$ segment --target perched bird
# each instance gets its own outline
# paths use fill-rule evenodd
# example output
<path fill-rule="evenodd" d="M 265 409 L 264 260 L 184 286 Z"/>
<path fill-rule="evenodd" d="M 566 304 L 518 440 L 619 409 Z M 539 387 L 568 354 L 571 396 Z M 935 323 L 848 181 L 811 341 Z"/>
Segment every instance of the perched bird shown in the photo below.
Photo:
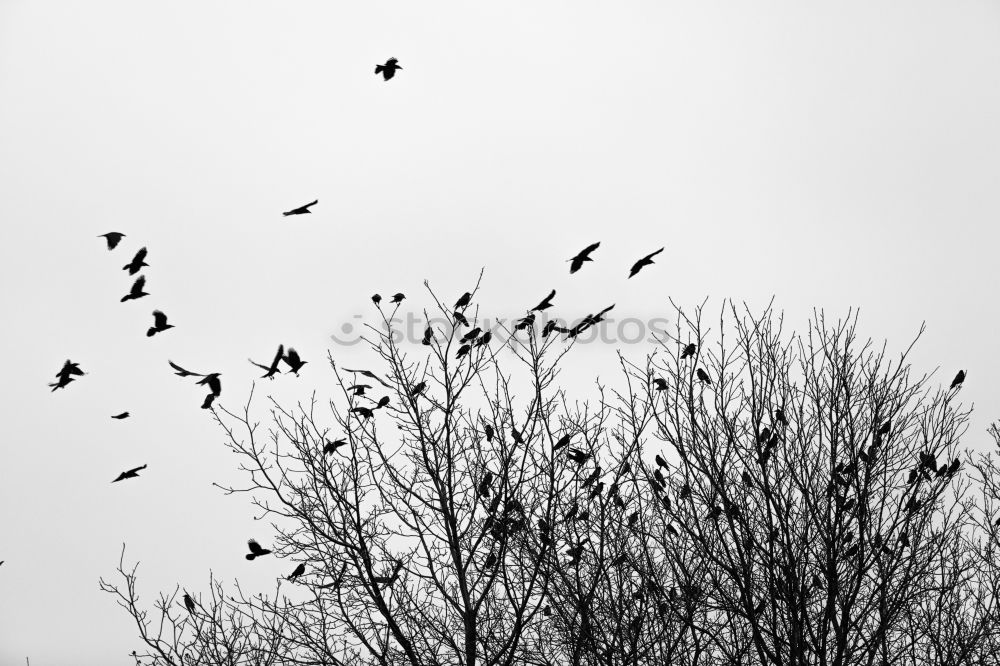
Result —
<path fill-rule="evenodd" d="M 153 311 L 154 323 L 146 332 L 147 337 L 151 337 L 156 334 L 167 330 L 174 327 L 173 325 L 167 323 L 167 316 L 162 311 L 157 310 Z"/>
<path fill-rule="evenodd" d="M 405 295 L 400 292 L 395 294 L 394 293 L 391 303 L 398 303 L 402 302 L 405 298 Z"/>
<path fill-rule="evenodd" d="M 128 411 L 126 411 L 116 415 L 113 415 L 111 418 L 115 419 L 120 420 L 127 418 L 131 415 Z"/>
<path fill-rule="evenodd" d="M 371 299 L 376 306 L 378 306 L 383 298 L 378 294 L 376 292 L 371 298 Z"/>
<path fill-rule="evenodd" d="M 457 301 L 454 307 L 456 310 L 465 308 L 470 304 L 472 296 L 471 292 L 465 292 Z"/>
<path fill-rule="evenodd" d="M 175 370 L 175 375 L 182 377 L 195 376 L 202 377 L 206 375 L 189 371 L 188 371 L 176 364 L 168 360 L 168 364 Z"/>
<path fill-rule="evenodd" d="M 210 393 L 206 395 L 201 406 L 202 409 L 210 409 L 217 395 Z"/>
<path fill-rule="evenodd" d="M 660 249 L 638 260 L 632 267 L 630 273 L 629 278 L 633 277 L 644 267 L 654 263 L 652 258 L 664 251 L 665 247 Z"/>
<path fill-rule="evenodd" d="M 477 492 L 479 496 L 484 497 L 488 496 L 493 479 L 493 471 L 487 470 L 480 482 L 477 488 Z"/>
<path fill-rule="evenodd" d="M 489 344 L 492 338 L 492 331 L 486 331 L 486 333 L 479 338 L 475 343 L 475 346 L 480 347 L 485 346 Z"/>
<path fill-rule="evenodd" d="M 311 212 L 310 208 L 318 203 L 318 199 L 312 202 L 285 212 L 283 212 L 283 216 L 299 215 L 304 214 L 310 214 Z"/>
<path fill-rule="evenodd" d="M 204 378 L 195 383 L 198 385 L 206 385 L 214 396 L 218 397 L 221 393 L 221 381 L 220 379 L 221 373 L 211 373 L 202 376 Z"/>
<path fill-rule="evenodd" d="M 966 377 L 966 373 L 964 370 L 960 370 L 955 377 L 951 384 L 950 389 L 954 389 L 962 385 Z"/>
<path fill-rule="evenodd" d="M 516 322 L 514 327 L 515 331 L 524 330 L 534 325 L 535 320 L 535 316 L 532 312 L 526 316 L 520 319 Z"/>
<path fill-rule="evenodd" d="M 542 330 L 541 334 L 543 338 L 547 338 L 550 333 L 558 328 L 557 322 L 553 320 L 548 320 L 545 324 Z"/>
<path fill-rule="evenodd" d="M 488 424 L 484 424 L 484 432 L 488 442 L 492 442 L 495 433 L 492 425 Z"/>
<path fill-rule="evenodd" d="M 339 439 L 334 441 L 327 440 L 323 450 L 324 454 L 328 455 L 333 453 L 339 448 L 346 445 L 348 443 L 343 439 Z"/>
<path fill-rule="evenodd" d="M 592 453 L 583 451 L 583 450 L 576 448 L 571 448 L 570 453 L 567 457 L 575 462 L 580 466 L 592 457 Z"/>
<path fill-rule="evenodd" d="M 387 406 L 390 402 L 390 396 L 382 396 L 377 403 L 375 409 L 383 408 Z"/>
<path fill-rule="evenodd" d="M 497 563 L 497 558 L 496 554 L 491 552 L 488 556 L 484 564 L 484 569 L 490 569 Z"/>
<path fill-rule="evenodd" d="M 543 311 L 548 308 L 553 306 L 552 300 L 556 294 L 556 290 L 554 288 L 539 304 L 534 307 L 531 311 Z"/>
<path fill-rule="evenodd" d="M 433 330 L 430 325 L 426 327 L 421 343 L 425 346 L 429 346 L 433 338 Z"/>
<path fill-rule="evenodd" d="M 453 316 L 456 322 L 466 327 L 470 326 L 468 319 L 460 312 L 457 310 L 453 312 Z"/>
<path fill-rule="evenodd" d="M 294 348 L 289 347 L 282 359 L 290 368 L 291 371 L 297 376 L 300 369 L 308 362 L 302 361 L 299 355 Z"/>
<path fill-rule="evenodd" d="M 247 560 L 252 561 L 256 558 L 272 553 L 272 551 L 264 548 L 254 539 L 250 539 L 248 542 L 248 547 L 250 552 L 244 556 Z"/>
<path fill-rule="evenodd" d="M 471 349 L 471 345 L 467 344 L 463 344 L 465 345 L 461 345 L 456 354 L 456 358 L 461 358 L 469 353 Z"/>
<path fill-rule="evenodd" d="M 145 283 L 145 276 L 141 275 L 134 281 L 129 293 L 124 296 L 120 299 L 120 302 L 125 302 L 129 300 L 134 300 L 149 295 L 148 293 L 143 291 Z"/>
<path fill-rule="evenodd" d="M 520 432 L 516 428 L 512 427 L 511 432 L 514 443 L 519 444 L 523 444 L 524 442 L 523 438 Z"/>
<path fill-rule="evenodd" d="M 123 270 L 127 270 L 130 276 L 139 272 L 141 268 L 149 266 L 144 260 L 147 255 L 147 248 L 144 247 L 140 249 L 129 263 L 123 266 Z"/>
<path fill-rule="evenodd" d="M 712 383 L 710 378 L 706 371 L 698 367 L 696 374 L 698 379 L 702 382 L 711 385 Z"/>
<path fill-rule="evenodd" d="M 138 478 L 138 472 L 147 468 L 146 464 L 126 471 L 119 474 L 117 478 L 112 481 L 112 483 L 128 479 L 134 478 Z"/>
<path fill-rule="evenodd" d="M 386 81 L 390 80 L 395 74 L 397 70 L 401 70 L 402 68 L 398 63 L 397 58 L 391 58 L 385 62 L 387 63 L 381 65 L 377 64 L 375 68 L 375 74 L 381 73 Z"/>
<path fill-rule="evenodd" d="M 553 452 L 557 451 L 562 448 L 567 447 L 571 440 L 571 435 L 565 433 L 553 446 Z"/>
<path fill-rule="evenodd" d="M 668 386 L 666 380 L 662 378 L 655 378 L 653 381 L 655 385 L 655 391 L 663 391 L 667 390 Z"/>
<path fill-rule="evenodd" d="M 691 357 L 693 357 L 697 350 L 697 345 L 693 343 L 688 343 L 684 348 L 681 357 L 682 360 Z"/>
<path fill-rule="evenodd" d="M 117 232 L 110 232 L 105 234 L 100 235 L 97 237 L 105 237 L 107 244 L 107 248 L 109 251 L 112 250 L 120 243 L 121 239 L 125 237 L 125 234 Z"/>
<path fill-rule="evenodd" d="M 568 261 L 571 262 L 570 274 L 577 272 L 582 267 L 583 263 L 593 261 L 589 255 L 593 252 L 600 246 L 600 242 L 589 245 Z"/>
<path fill-rule="evenodd" d="M 273 379 L 275 374 L 280 373 L 279 366 L 284 357 L 284 347 L 280 343 L 276 353 L 271 364 L 268 366 L 254 362 L 252 359 L 248 359 L 252 364 L 267 372 L 261 378 Z"/>
<path fill-rule="evenodd" d="M 409 393 L 411 397 L 415 397 L 421 393 L 426 389 L 426 381 L 421 381 L 415 385 L 411 388 Z"/>
<path fill-rule="evenodd" d="M 667 464 L 665 460 L 658 454 L 656 454 L 654 458 L 655 463 L 659 467 L 667 467 Z"/>
<path fill-rule="evenodd" d="M 186 592 L 183 596 L 184 603 L 187 610 L 190 614 L 194 614 L 196 611 L 196 605 L 192 597 Z"/>
<path fill-rule="evenodd" d="M 470 341 L 474 339 L 480 335 L 482 331 L 481 327 L 477 327 L 464 334 L 460 340 L 460 342 L 465 343 Z"/>
<path fill-rule="evenodd" d="M 293 571 L 287 578 L 287 580 L 291 581 L 296 579 L 305 573 L 306 568 L 305 563 L 299 563 Z"/>

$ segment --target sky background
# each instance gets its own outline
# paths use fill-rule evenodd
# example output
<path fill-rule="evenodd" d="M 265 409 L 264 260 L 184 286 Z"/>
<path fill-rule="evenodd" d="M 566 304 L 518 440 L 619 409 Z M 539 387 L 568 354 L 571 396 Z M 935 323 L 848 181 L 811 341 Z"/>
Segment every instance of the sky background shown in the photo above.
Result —
<path fill-rule="evenodd" d="M 222 404 L 234 409 L 246 400 L 254 373 L 245 358 L 268 362 L 279 342 L 293 345 L 310 361 L 299 380 L 284 376 L 257 391 L 296 398 L 333 387 L 323 356 L 358 361 L 358 348 L 335 347 L 328 336 L 372 313 L 371 292 L 406 292 L 413 310 L 425 307 L 423 279 L 451 302 L 486 268 L 480 303 L 489 313 L 518 314 L 556 287 L 557 315 L 576 317 L 615 302 L 618 316 L 670 316 L 668 297 L 688 307 L 708 299 L 711 313 L 728 297 L 760 307 L 773 297 L 792 328 L 802 329 L 814 307 L 838 317 L 859 306 L 862 331 L 898 351 L 928 322 L 913 363 L 947 383 L 961 366 L 971 371 L 961 398 L 977 407 L 965 445 L 984 449 L 986 424 L 1000 416 L 997 289 L 1000 194 L 1000 6 L 995 2 L 713 2 L 545 0 L 490 2 L 181 2 L 0 0 L 0 260 L 3 366 L 0 401 L 7 425 L 0 440 L 0 657 L 0 665 L 125 665 L 137 644 L 130 619 L 96 585 L 113 574 L 124 541 L 127 561 L 140 560 L 140 592 L 148 603 L 178 582 L 193 591 L 205 590 L 209 570 L 254 589 L 271 589 L 287 561 L 245 562 L 245 540 L 271 538 L 241 496 L 225 496 L 210 483 L 240 480 L 223 434 L 200 405 L 204 391 L 170 374 L 167 358 L 196 371 L 223 372 Z M 576 378 L 589 383 L 595 369 L 613 375 L 616 347 L 639 357 L 645 347 L 608 344 L 574 351 Z M 119 304 L 131 282 L 121 268 L 141 245 L 149 246 L 147 299 Z M 52 394 L 45 385 L 68 357 L 90 374 Z M 565 259 L 597 240 L 596 262 L 570 278 Z M 177 328 L 152 340 L 144 337 L 154 308 L 164 309 Z M 626 282 L 630 263 L 665 244 L 656 264 Z M 393 56 L 404 69 L 387 84 L 372 69 Z M 142 479 L 109 485 L 120 470 L 148 463 Z M 96 236 L 114 229 L 128 236 L 112 254 Z M 280 212 L 318 198 L 313 215 L 283 219 Z M 126 409 L 133 417 L 120 423 L 108 417 Z"/>

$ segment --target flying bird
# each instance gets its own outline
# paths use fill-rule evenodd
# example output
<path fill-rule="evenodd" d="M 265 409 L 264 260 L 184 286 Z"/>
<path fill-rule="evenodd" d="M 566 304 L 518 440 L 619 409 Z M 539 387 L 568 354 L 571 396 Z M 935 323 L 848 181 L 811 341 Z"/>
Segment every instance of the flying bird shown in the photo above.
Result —
<path fill-rule="evenodd" d="M 138 472 L 147 468 L 146 464 L 120 473 L 118 477 L 112 481 L 112 483 L 128 479 L 134 478 L 138 478 Z"/>
<path fill-rule="evenodd" d="M 354 396 L 364 396 L 367 389 L 372 389 L 371 385 L 363 384 L 355 384 L 347 388 L 348 391 L 352 391 Z"/>
<path fill-rule="evenodd" d="M 129 293 L 124 296 L 120 299 L 120 302 L 125 302 L 129 300 L 134 300 L 149 295 L 148 293 L 143 291 L 145 283 L 145 276 L 141 275 L 134 281 Z"/>
<path fill-rule="evenodd" d="M 269 554 L 273 551 L 264 548 L 254 539 L 250 539 L 248 542 L 249 553 L 245 555 L 246 560 L 252 561 L 256 558 Z"/>
<path fill-rule="evenodd" d="M 305 573 L 306 568 L 305 563 L 299 563 L 297 567 L 293 571 L 287 578 L 287 580 L 291 581 L 297 578 Z"/>
<path fill-rule="evenodd" d="M 127 418 L 131 415 L 128 411 L 126 411 L 116 415 L 113 415 L 111 418 L 115 419 L 120 420 Z"/>
<path fill-rule="evenodd" d="M 334 441 L 327 440 L 323 450 L 324 454 L 328 455 L 333 453 L 339 448 L 346 445 L 347 443 L 344 439 L 339 439 Z"/>
<path fill-rule="evenodd" d="M 118 232 L 110 232 L 108 233 L 99 235 L 98 237 L 105 237 L 107 244 L 107 248 L 109 251 L 112 250 L 120 243 L 121 239 L 125 237 L 125 234 Z"/>
<path fill-rule="evenodd" d="M 282 360 L 289 366 L 291 371 L 297 376 L 300 369 L 308 362 L 302 361 L 298 353 L 293 348 L 289 347 Z"/>
<path fill-rule="evenodd" d="M 600 242 L 589 245 L 575 256 L 569 260 L 571 263 L 570 274 L 577 272 L 582 267 L 583 263 L 593 261 L 589 255 L 600 246 Z"/>
<path fill-rule="evenodd" d="M 174 373 L 178 376 L 183 377 L 193 376 L 204 377 L 205 375 L 188 371 L 173 362 L 168 360 L 168 364 L 177 372 Z"/>
<path fill-rule="evenodd" d="M 367 420 L 373 417 L 373 410 L 369 408 L 365 407 L 356 407 L 349 410 L 353 413 L 357 413 L 363 418 Z"/>
<path fill-rule="evenodd" d="M 391 303 L 395 303 L 394 304 L 402 302 L 405 298 L 405 295 L 400 292 L 395 294 L 394 293 Z"/>
<path fill-rule="evenodd" d="M 391 58 L 385 62 L 387 63 L 381 65 L 377 64 L 375 68 L 375 74 L 382 74 L 385 81 L 391 80 L 397 71 L 402 69 L 396 58 Z"/>
<path fill-rule="evenodd" d="M 312 202 L 293 209 L 285 212 L 283 212 L 283 216 L 299 215 L 304 214 L 310 214 L 311 212 L 310 208 L 318 203 L 318 199 Z"/>
<path fill-rule="evenodd" d="M 284 355 L 284 347 L 280 343 L 277 351 L 270 365 L 268 366 L 254 362 L 252 359 L 248 359 L 252 364 L 266 371 L 265 375 L 261 376 L 261 378 L 266 378 L 273 379 L 275 374 L 280 373 L 279 364 L 283 359 Z"/>
<path fill-rule="evenodd" d="M 629 277 L 630 278 L 634 276 L 644 267 L 653 264 L 653 257 L 664 251 L 665 247 L 660 249 L 640 259 L 632 266 Z"/>
<path fill-rule="evenodd" d="M 162 311 L 157 310 L 153 311 L 154 323 L 147 331 L 147 337 L 151 337 L 158 333 L 160 333 L 174 327 L 173 325 L 167 323 L 167 316 Z"/>
<path fill-rule="evenodd" d="M 530 311 L 543 311 L 548 308 L 552 306 L 552 300 L 556 294 L 556 290 L 554 288 L 550 294 Z"/>
<path fill-rule="evenodd" d="M 955 377 L 949 389 L 953 389 L 962 385 L 966 377 L 966 373 L 964 370 L 960 370 Z"/>
<path fill-rule="evenodd" d="M 663 378 L 654 378 L 655 390 L 661 392 L 667 390 L 668 386 L 667 381 Z"/>
<path fill-rule="evenodd" d="M 140 249 L 129 263 L 123 266 L 123 270 L 127 270 L 131 276 L 139 272 L 142 269 L 140 268 L 150 266 L 144 261 L 147 254 L 147 248 L 144 247 Z"/>

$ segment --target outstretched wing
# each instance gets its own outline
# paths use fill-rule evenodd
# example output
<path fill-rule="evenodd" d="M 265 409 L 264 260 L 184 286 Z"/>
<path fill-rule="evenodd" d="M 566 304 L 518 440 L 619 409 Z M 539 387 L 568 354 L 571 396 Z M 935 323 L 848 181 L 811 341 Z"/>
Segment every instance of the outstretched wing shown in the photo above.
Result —
<path fill-rule="evenodd" d="M 177 375 L 182 377 L 189 376 L 196 376 L 203 377 L 203 374 L 191 372 L 168 360 L 168 364 L 175 370 Z"/>

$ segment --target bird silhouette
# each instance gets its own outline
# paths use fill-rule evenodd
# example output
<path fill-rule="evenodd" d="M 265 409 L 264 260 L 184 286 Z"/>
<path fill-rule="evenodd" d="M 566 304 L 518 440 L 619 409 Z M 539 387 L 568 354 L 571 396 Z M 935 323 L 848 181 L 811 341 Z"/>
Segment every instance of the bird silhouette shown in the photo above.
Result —
<path fill-rule="evenodd" d="M 471 292 L 465 292 L 456 302 L 454 308 L 457 310 L 466 308 L 470 304 L 472 296 Z"/>
<path fill-rule="evenodd" d="M 202 376 L 204 377 L 195 384 L 200 385 L 206 385 L 214 396 L 218 397 L 221 393 L 221 381 L 220 379 L 221 373 L 210 373 Z"/>
<path fill-rule="evenodd" d="M 486 559 L 484 566 L 485 569 L 491 569 L 495 565 L 497 561 L 497 557 L 495 553 L 491 552 Z"/>
<path fill-rule="evenodd" d="M 654 378 L 653 382 L 654 382 L 656 392 L 657 391 L 663 391 L 667 390 L 668 386 L 667 381 L 662 378 Z"/>
<path fill-rule="evenodd" d="M 339 439 L 334 441 L 327 440 L 323 450 L 324 454 L 328 455 L 333 453 L 339 448 L 346 445 L 347 443 L 344 439 Z"/>
<path fill-rule="evenodd" d="M 356 373 L 374 380 L 378 382 L 387 388 L 391 388 L 389 385 L 372 372 L 368 370 L 360 369 L 350 369 L 344 368 L 345 371 L 348 372 Z"/>
<path fill-rule="evenodd" d="M 157 310 L 153 311 L 154 323 L 146 332 L 147 337 L 151 337 L 156 334 L 167 330 L 174 327 L 173 325 L 167 323 L 167 316 L 162 311 Z"/>
<path fill-rule="evenodd" d="M 183 596 L 183 601 L 187 610 L 190 614 L 194 614 L 196 611 L 196 605 L 192 597 L 186 592 Z"/>
<path fill-rule="evenodd" d="M 252 561 L 257 558 L 271 553 L 272 551 L 264 548 L 254 539 L 249 539 L 248 544 L 249 553 L 245 555 L 246 560 Z"/>
<path fill-rule="evenodd" d="M 148 293 L 143 291 L 145 283 L 145 276 L 141 275 L 134 281 L 129 293 L 124 296 L 120 299 L 120 302 L 124 302 L 137 299 L 149 295 Z"/>
<path fill-rule="evenodd" d="M 376 576 L 372 578 L 372 582 L 377 585 L 390 585 L 395 582 L 398 578 L 403 565 L 402 560 L 396 559 L 393 571 L 387 576 Z"/>
<path fill-rule="evenodd" d="M 488 496 L 493 479 L 493 471 L 487 470 L 477 487 L 477 492 L 479 496 L 484 497 Z"/>
<path fill-rule="evenodd" d="M 387 406 L 390 402 L 389 396 L 382 396 L 377 403 L 375 409 L 383 408 Z"/>
<path fill-rule="evenodd" d="M 711 385 L 712 382 L 707 372 L 700 368 L 698 368 L 696 372 L 697 378 L 702 382 Z"/>
<path fill-rule="evenodd" d="M 175 374 L 181 377 L 196 376 L 201 377 L 205 375 L 193 372 L 187 370 L 172 362 L 168 360 L 168 364 L 175 370 Z"/>
<path fill-rule="evenodd" d="M 460 346 L 456 354 L 456 358 L 461 358 L 469 353 L 471 349 L 471 345 L 465 344 Z"/>
<path fill-rule="evenodd" d="M 552 299 L 556 296 L 556 291 L 554 288 L 539 304 L 534 307 L 531 311 L 543 311 L 548 308 L 552 307 Z"/>
<path fill-rule="evenodd" d="M 492 331 L 487 331 L 475 342 L 475 346 L 478 347 L 487 346 L 490 342 L 492 338 Z"/>
<path fill-rule="evenodd" d="M 464 334 L 459 342 L 465 343 L 478 337 L 482 331 L 481 327 L 476 327 Z"/>
<path fill-rule="evenodd" d="M 300 369 L 308 362 L 302 361 L 299 355 L 294 348 L 289 347 L 282 359 L 290 368 L 291 372 L 297 376 Z"/>
<path fill-rule="evenodd" d="M 140 249 L 129 263 L 123 266 L 123 270 L 128 271 L 129 275 L 134 275 L 140 271 L 142 267 L 150 266 L 145 262 L 145 258 L 147 255 L 147 248 L 144 247 Z"/>
<path fill-rule="evenodd" d="M 318 199 L 312 202 L 293 209 L 285 212 L 283 212 L 283 216 L 299 215 L 304 214 L 310 214 L 311 212 L 310 208 L 318 203 Z"/>
<path fill-rule="evenodd" d="M 966 373 L 964 370 L 960 370 L 955 377 L 951 384 L 950 389 L 954 389 L 961 386 L 966 378 Z"/>
<path fill-rule="evenodd" d="M 374 413 L 372 409 L 365 407 L 353 407 L 350 411 L 359 415 L 366 420 L 372 418 Z"/>
<path fill-rule="evenodd" d="M 484 424 L 484 431 L 486 438 L 488 442 L 492 442 L 495 433 L 492 425 L 488 424 Z"/>
<path fill-rule="evenodd" d="M 691 357 L 693 357 L 697 350 L 697 345 L 693 343 L 688 343 L 684 348 L 681 357 L 682 360 Z"/>
<path fill-rule="evenodd" d="M 421 344 L 425 346 L 429 346 L 433 338 L 433 330 L 431 326 L 427 326 L 423 335 L 422 339 Z"/>
<path fill-rule="evenodd" d="M 214 401 L 217 396 L 213 392 L 206 395 L 201 406 L 202 409 L 210 409 Z"/>
<path fill-rule="evenodd" d="M 523 438 L 520 432 L 516 428 L 512 427 L 511 432 L 514 443 L 519 444 L 523 444 L 524 442 Z"/>
<path fill-rule="evenodd" d="M 284 357 L 284 347 L 280 343 L 277 351 L 270 365 L 266 366 L 253 361 L 252 359 L 248 359 L 250 363 L 267 372 L 261 378 L 273 379 L 275 374 L 280 373 L 279 366 Z"/>
<path fill-rule="evenodd" d="M 79 364 L 70 360 L 66 360 L 63 366 L 55 375 L 58 381 L 48 385 L 54 391 L 60 388 L 65 388 L 70 382 L 75 381 L 74 376 L 83 376 L 85 373 L 80 369 Z"/>
<path fill-rule="evenodd" d="M 381 295 L 380 295 L 376 293 L 370 298 L 377 307 L 380 303 L 382 299 Z"/>
<path fill-rule="evenodd" d="M 665 247 L 660 249 L 638 260 L 632 267 L 630 273 L 629 278 L 634 277 L 643 267 L 654 264 L 653 257 L 664 251 Z"/>
<path fill-rule="evenodd" d="M 398 293 L 394 294 L 390 303 L 397 304 L 401 302 L 405 299 L 405 295 L 399 291 Z"/>
<path fill-rule="evenodd" d="M 658 454 L 656 454 L 654 458 L 655 463 L 659 467 L 666 467 L 667 465 L 666 461 Z"/>
<path fill-rule="evenodd" d="M 412 398 L 422 393 L 426 388 L 426 381 L 422 381 L 411 387 L 409 394 Z"/>
<path fill-rule="evenodd" d="M 131 415 L 128 411 L 126 411 L 116 415 L 113 415 L 111 418 L 115 419 L 120 420 L 127 418 Z"/>
<path fill-rule="evenodd" d="M 306 567 L 305 563 L 299 563 L 290 575 L 285 579 L 292 581 L 296 579 L 305 573 Z"/>
<path fill-rule="evenodd" d="M 453 316 L 456 322 L 466 327 L 470 326 L 468 319 L 464 316 L 465 315 L 457 310 L 453 312 Z"/>
<path fill-rule="evenodd" d="M 614 308 L 616 304 L 613 304 L 595 314 L 589 314 L 585 317 L 572 329 L 568 333 L 568 337 L 575 337 L 577 336 L 588 328 L 597 324 L 604 320 L 604 315 Z"/>
<path fill-rule="evenodd" d="M 114 249 L 120 242 L 125 236 L 125 234 L 118 232 L 108 232 L 108 233 L 99 235 L 98 237 L 102 237 L 106 239 L 107 245 L 107 249 L 110 251 Z"/>
<path fill-rule="evenodd" d="M 112 483 L 120 481 L 127 479 L 136 478 L 139 476 L 138 472 L 147 468 L 146 464 L 120 473 L 118 477 L 112 481 Z"/>
<path fill-rule="evenodd" d="M 568 456 L 567 457 L 575 462 L 580 466 L 592 457 L 592 453 L 583 451 L 583 450 L 576 448 L 571 448 Z"/>
<path fill-rule="evenodd" d="M 363 384 L 356 384 L 347 388 L 348 391 L 352 391 L 354 396 L 364 396 L 366 391 L 367 390 L 372 388 L 371 385 Z"/>
<path fill-rule="evenodd" d="M 571 434 L 564 434 L 553 446 L 553 452 L 557 451 L 562 448 L 568 446 L 571 440 Z"/>
<path fill-rule="evenodd" d="M 528 315 L 520 319 L 516 322 L 514 327 L 515 331 L 524 330 L 533 326 L 535 321 L 536 317 L 533 313 L 529 313 Z"/>
<path fill-rule="evenodd" d="M 585 262 L 594 261 L 588 256 L 600 246 L 600 242 L 596 242 L 586 247 L 575 256 L 568 260 L 571 264 L 570 270 L 570 274 L 573 274 L 579 270 Z"/>
<path fill-rule="evenodd" d="M 387 60 L 385 64 L 377 64 L 375 68 L 375 73 L 376 75 L 381 73 L 386 81 L 390 80 L 395 74 L 397 70 L 401 70 L 402 68 L 398 63 L 397 58 L 391 58 Z"/>
<path fill-rule="evenodd" d="M 782 425 L 787 426 L 788 422 L 783 409 L 779 408 L 774 410 L 774 417 L 776 422 Z"/>

